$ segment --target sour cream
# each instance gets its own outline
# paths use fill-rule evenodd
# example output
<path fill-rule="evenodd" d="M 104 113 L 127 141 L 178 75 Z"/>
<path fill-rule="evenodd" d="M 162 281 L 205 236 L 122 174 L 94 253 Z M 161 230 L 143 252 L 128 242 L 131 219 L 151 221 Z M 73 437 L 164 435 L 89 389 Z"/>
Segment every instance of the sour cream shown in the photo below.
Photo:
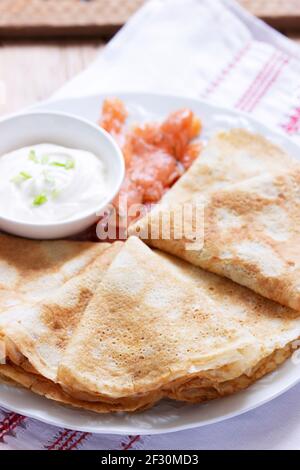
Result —
<path fill-rule="evenodd" d="M 108 181 L 107 170 L 102 160 L 95 155 L 87 151 L 63 147 L 47 143 L 22 148 L 0 157 L 0 216 L 23 222 L 50 223 L 69 220 L 81 215 L 95 207 L 99 206 L 104 199 L 108 191 Z"/>

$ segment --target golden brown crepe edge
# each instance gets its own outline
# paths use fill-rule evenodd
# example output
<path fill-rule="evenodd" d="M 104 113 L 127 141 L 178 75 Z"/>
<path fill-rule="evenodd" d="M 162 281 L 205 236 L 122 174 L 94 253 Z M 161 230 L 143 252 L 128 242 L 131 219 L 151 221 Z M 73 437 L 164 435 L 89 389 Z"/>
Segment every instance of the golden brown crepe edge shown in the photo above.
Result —
<path fill-rule="evenodd" d="M 234 379 L 223 382 L 217 382 L 206 376 L 197 376 L 191 377 L 187 380 L 175 381 L 167 386 L 144 396 L 140 396 L 129 399 L 117 400 L 114 402 L 100 402 L 86 401 L 75 398 L 68 394 L 58 385 L 40 376 L 29 373 L 13 365 L 0 365 L 0 380 L 4 383 L 11 386 L 20 386 L 40 395 L 64 405 L 80 408 L 98 413 L 125 412 L 135 412 L 144 410 L 150 408 L 163 398 L 168 398 L 172 400 L 194 403 L 201 403 L 231 395 L 246 389 L 261 378 L 274 371 L 284 363 L 291 356 L 298 346 L 298 341 L 296 340 L 291 342 L 283 348 L 277 350 L 267 357 L 263 359 L 251 370 Z"/>

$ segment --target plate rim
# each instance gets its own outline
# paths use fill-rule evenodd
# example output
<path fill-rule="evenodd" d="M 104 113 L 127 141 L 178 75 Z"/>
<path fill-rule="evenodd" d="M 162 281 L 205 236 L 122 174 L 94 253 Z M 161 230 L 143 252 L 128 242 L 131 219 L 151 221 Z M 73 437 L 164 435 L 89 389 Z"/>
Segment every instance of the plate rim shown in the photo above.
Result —
<path fill-rule="evenodd" d="M 200 428 L 227 421 L 246 414 L 267 404 L 277 399 L 299 384 L 300 380 L 300 376 L 295 382 L 288 385 L 283 389 L 272 395 L 272 397 L 266 398 L 242 410 L 238 411 L 225 413 L 221 417 L 208 419 L 204 422 L 170 426 L 169 429 L 149 429 L 144 428 L 136 429 L 135 431 L 130 427 L 118 431 L 116 427 L 107 429 L 102 424 L 96 427 L 92 426 L 78 426 L 60 423 L 57 420 L 50 418 L 37 417 L 34 413 L 28 412 L 24 413 L 21 408 L 13 406 L 7 407 L 1 403 L 1 388 L 2 384 L 0 384 L 0 405 L 10 412 L 13 412 L 19 414 L 28 418 L 36 420 L 42 423 L 57 427 L 79 432 L 85 432 L 93 434 L 100 434 L 120 435 L 137 434 L 143 436 L 166 434 L 172 434 L 176 432 L 180 432 Z M 229 396 L 232 397 L 246 393 L 248 389 L 246 389 Z M 65 406 L 58 403 L 55 406 L 63 407 Z M 217 400 L 226 400 L 226 396 Z M 13 389 L 15 387 L 8 385 L 4 385 Z M 45 397 L 39 397 L 45 400 L 49 400 Z M 205 403 L 211 403 L 216 400 L 212 400 Z M 24 390 L 28 393 L 33 393 L 28 390 Z M 76 412 L 76 408 L 74 408 L 74 412 Z M 197 407 L 197 404 L 192 405 Z M 200 402 L 198 406 L 202 405 Z"/>

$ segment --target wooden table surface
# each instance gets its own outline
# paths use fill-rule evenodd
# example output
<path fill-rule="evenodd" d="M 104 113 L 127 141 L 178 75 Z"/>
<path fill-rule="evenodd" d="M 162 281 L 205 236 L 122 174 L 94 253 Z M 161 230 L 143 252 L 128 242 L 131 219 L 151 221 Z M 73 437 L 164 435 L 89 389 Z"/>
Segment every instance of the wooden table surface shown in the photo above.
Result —
<path fill-rule="evenodd" d="M 41 41 L 27 42 L 21 41 L 5 41 L 0 44 L 0 85 L 4 86 L 6 90 L 6 100 L 2 100 L 1 86 L 0 89 L 0 115 L 16 111 L 33 103 L 47 98 L 67 81 L 86 67 L 104 47 L 105 43 L 100 40 L 70 42 L 66 41 L 55 42 Z M 300 44 L 300 33 L 292 33 L 287 35 Z"/>
<path fill-rule="evenodd" d="M 0 115 L 18 110 L 35 102 L 40 101 L 48 97 L 66 82 L 85 68 L 86 68 L 105 45 L 103 41 L 99 40 L 95 41 L 71 42 L 64 41 L 62 42 L 26 42 L 22 41 L 4 42 L 0 43 L 0 83 L 4 83 L 6 100 L 0 99 Z M 4 93 L 0 93 L 1 98 Z"/>

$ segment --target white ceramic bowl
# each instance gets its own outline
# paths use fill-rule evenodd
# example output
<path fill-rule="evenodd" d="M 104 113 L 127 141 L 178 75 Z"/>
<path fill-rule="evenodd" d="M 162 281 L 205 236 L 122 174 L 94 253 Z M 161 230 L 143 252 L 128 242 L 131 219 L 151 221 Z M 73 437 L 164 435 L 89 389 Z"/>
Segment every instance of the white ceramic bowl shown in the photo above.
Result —
<path fill-rule="evenodd" d="M 67 237 L 83 231 L 97 221 L 96 213 L 104 209 L 107 204 L 111 202 L 118 192 L 123 181 L 125 170 L 122 152 L 109 134 L 98 126 L 88 121 L 69 114 L 62 113 L 37 111 L 24 114 L 17 114 L 4 119 L 0 120 L 0 157 L 4 154 L 20 148 L 45 142 L 78 149 L 89 151 L 100 157 L 106 166 L 109 180 L 109 189 L 106 197 L 97 207 L 97 200 L 90 212 L 62 221 L 54 223 L 26 223 L 0 216 L 0 229 L 19 236 L 36 239 L 53 239 Z"/>

